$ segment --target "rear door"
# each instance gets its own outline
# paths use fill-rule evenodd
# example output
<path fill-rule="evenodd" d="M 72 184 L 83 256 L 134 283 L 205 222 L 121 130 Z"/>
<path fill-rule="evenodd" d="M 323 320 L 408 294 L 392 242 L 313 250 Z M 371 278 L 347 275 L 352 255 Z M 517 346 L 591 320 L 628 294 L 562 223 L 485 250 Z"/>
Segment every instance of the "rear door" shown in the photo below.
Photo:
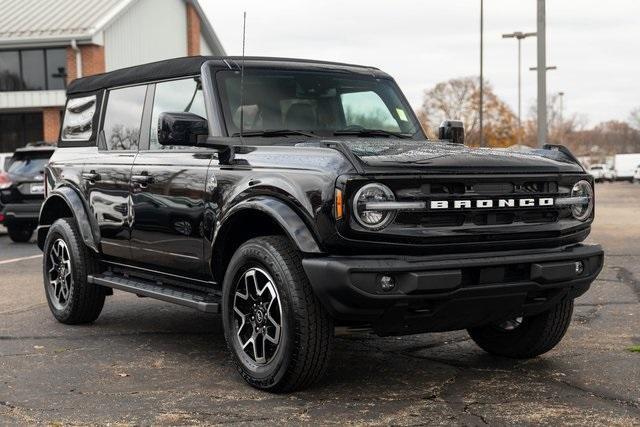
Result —
<path fill-rule="evenodd" d="M 161 146 L 158 142 L 157 132 L 159 115 L 163 112 L 191 112 L 206 118 L 203 96 L 199 81 L 192 77 L 176 80 L 160 82 L 150 87 L 145 113 L 147 117 L 140 151 L 135 161 L 132 173 L 132 224 L 131 247 L 133 259 L 150 267 L 191 277 L 199 277 L 204 275 L 203 248 L 203 232 L 204 198 L 208 167 L 212 157 L 210 150 L 187 147 Z"/>
<path fill-rule="evenodd" d="M 109 90 L 106 95 L 106 104 L 95 155 L 85 163 L 82 175 L 86 195 L 99 228 L 103 254 L 118 259 L 131 259 L 131 254 L 129 241 L 130 237 L 131 209 L 130 190 L 131 169 L 138 151 L 143 110 L 147 86 L 141 85 Z"/>

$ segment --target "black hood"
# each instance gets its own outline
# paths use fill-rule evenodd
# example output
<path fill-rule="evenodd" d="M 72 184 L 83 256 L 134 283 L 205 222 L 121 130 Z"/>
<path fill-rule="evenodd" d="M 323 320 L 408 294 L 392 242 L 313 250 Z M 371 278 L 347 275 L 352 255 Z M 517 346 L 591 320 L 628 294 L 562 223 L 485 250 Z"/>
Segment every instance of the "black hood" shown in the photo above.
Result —
<path fill-rule="evenodd" d="M 412 171 L 446 173 L 506 173 L 521 172 L 552 173 L 565 172 L 581 173 L 585 170 L 573 159 L 562 151 L 546 149 L 534 149 L 519 151 L 507 149 L 473 148 L 462 145 L 439 141 L 426 141 L 390 139 L 360 139 L 340 140 L 363 164 L 366 170 L 380 170 L 400 168 Z"/>

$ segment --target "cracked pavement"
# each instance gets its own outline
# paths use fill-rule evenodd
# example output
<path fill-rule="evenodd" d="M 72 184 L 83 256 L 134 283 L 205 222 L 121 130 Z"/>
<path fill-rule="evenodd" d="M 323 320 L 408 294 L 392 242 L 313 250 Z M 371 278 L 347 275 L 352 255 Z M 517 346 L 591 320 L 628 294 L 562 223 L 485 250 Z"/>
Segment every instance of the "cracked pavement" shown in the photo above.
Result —
<path fill-rule="evenodd" d="M 49 313 L 42 287 L 40 258 L 2 264 L 3 260 L 39 254 L 35 245 L 12 244 L 6 235 L 0 235 L 0 424 L 105 424 L 109 423 L 157 425 L 194 424 L 303 424 L 430 424 L 499 425 L 510 424 L 640 425 L 640 353 L 629 352 L 629 347 L 640 344 L 640 226 L 637 218 L 640 211 L 640 185 L 618 183 L 597 185 L 597 220 L 589 241 L 603 244 L 607 254 L 603 272 L 587 294 L 577 300 L 571 328 L 557 348 L 537 359 L 516 361 L 489 356 L 476 347 L 464 331 L 384 338 L 338 330 L 332 366 L 325 380 L 310 390 L 286 395 L 274 395 L 251 389 L 237 376 L 226 351 L 220 317 L 118 292 L 107 300 L 102 316 L 92 325 L 69 327 L 56 322 Z"/>

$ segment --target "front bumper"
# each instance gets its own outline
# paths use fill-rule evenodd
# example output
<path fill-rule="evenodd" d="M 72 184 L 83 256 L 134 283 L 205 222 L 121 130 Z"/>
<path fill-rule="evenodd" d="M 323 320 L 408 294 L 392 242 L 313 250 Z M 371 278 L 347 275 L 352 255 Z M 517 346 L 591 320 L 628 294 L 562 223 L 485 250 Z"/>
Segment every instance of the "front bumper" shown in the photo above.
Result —
<path fill-rule="evenodd" d="M 35 202 L 7 204 L 3 206 L 2 211 L 4 215 L 4 224 L 9 224 L 13 222 L 30 222 L 37 224 L 41 207 L 43 202 L 41 199 Z"/>
<path fill-rule="evenodd" d="M 584 293 L 602 269 L 604 254 L 600 246 L 579 244 L 555 249 L 429 256 L 425 257 L 332 257 L 306 258 L 301 262 L 316 295 L 336 321 L 348 324 L 370 324 L 376 333 L 383 335 L 394 335 L 463 329 L 545 311 L 564 297 L 574 298 Z M 390 291 L 383 291 L 378 281 L 382 275 L 393 276 L 396 286 Z M 581 273 L 576 272 L 576 262 L 582 262 L 583 269 Z"/>

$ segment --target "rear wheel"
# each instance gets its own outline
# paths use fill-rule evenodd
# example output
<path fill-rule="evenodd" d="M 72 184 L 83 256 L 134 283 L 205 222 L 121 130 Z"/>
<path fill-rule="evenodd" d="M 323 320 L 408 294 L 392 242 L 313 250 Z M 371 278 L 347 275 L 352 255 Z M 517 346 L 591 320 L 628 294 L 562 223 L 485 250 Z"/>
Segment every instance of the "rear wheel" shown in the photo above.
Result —
<path fill-rule="evenodd" d="M 55 221 L 49 230 L 44 246 L 43 273 L 45 292 L 50 310 L 56 319 L 62 323 L 69 324 L 89 323 L 97 319 L 103 307 L 107 289 L 87 282 L 87 275 L 97 271 L 97 262 L 84 244 L 73 220 L 64 218 Z"/>
<path fill-rule="evenodd" d="M 532 358 L 547 352 L 553 348 L 560 342 L 567 330 L 570 323 L 573 310 L 573 299 L 566 299 L 547 311 L 533 316 L 521 317 L 503 322 L 499 324 L 494 324 L 468 330 L 469 334 L 479 347 L 491 354 L 514 358 Z"/>
<path fill-rule="evenodd" d="M 23 225 L 16 224 L 7 226 L 7 231 L 9 236 L 12 241 L 19 243 L 24 243 L 30 241 L 34 231 L 34 228 L 30 225 Z"/>
<path fill-rule="evenodd" d="M 322 376 L 328 365 L 333 336 L 333 322 L 313 293 L 302 267 L 299 254 L 284 237 L 270 236 L 252 239 L 241 246 L 233 256 L 227 269 L 223 286 L 223 318 L 225 337 L 238 371 L 249 384 L 257 388 L 277 392 L 297 390 L 310 385 Z"/>

